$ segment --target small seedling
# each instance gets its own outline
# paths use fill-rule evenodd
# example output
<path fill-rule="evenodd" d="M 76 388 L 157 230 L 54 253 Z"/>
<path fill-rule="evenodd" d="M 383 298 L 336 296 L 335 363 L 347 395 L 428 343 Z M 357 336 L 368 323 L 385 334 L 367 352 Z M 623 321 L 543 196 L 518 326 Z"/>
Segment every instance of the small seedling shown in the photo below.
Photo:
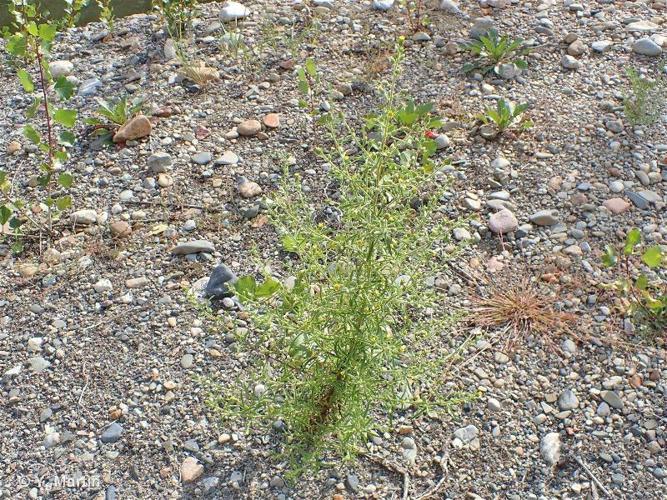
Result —
<path fill-rule="evenodd" d="M 629 94 L 625 96 L 623 101 L 625 114 L 628 120 L 634 125 L 652 125 L 658 121 L 665 107 L 666 92 L 665 87 L 665 81 L 663 77 L 659 77 L 654 80 L 649 80 L 641 77 L 635 69 L 631 68 L 627 70 L 627 75 L 630 81 L 631 87 Z"/>
<path fill-rule="evenodd" d="M 523 57 L 529 53 L 530 49 L 524 46 L 523 40 L 519 39 L 513 39 L 506 35 L 499 36 L 496 30 L 490 30 L 487 34 L 480 36 L 479 40 L 464 43 L 463 47 L 476 57 L 478 61 L 467 63 L 463 66 L 463 72 L 481 71 L 484 74 L 493 71 L 499 75 L 501 65 L 506 64 L 513 64 L 518 68 L 523 70 L 528 67 L 527 63 Z"/>
<path fill-rule="evenodd" d="M 517 124 L 524 130 L 533 126 L 532 120 L 527 119 L 522 119 L 521 116 L 528 108 L 528 103 L 519 104 L 515 104 L 510 101 L 503 99 L 499 99 L 496 104 L 496 108 L 487 108 L 484 113 L 477 117 L 484 125 L 494 125 L 499 133 L 502 133 L 509 128 Z"/>
<path fill-rule="evenodd" d="M 111 0 L 96 0 L 98 7 L 100 10 L 100 20 L 106 27 L 109 32 L 109 34 L 113 34 L 114 29 L 115 25 L 115 18 L 116 18 L 113 6 Z"/>
<path fill-rule="evenodd" d="M 115 132 L 130 119 L 141 110 L 144 101 L 140 99 L 135 99 L 132 103 L 128 103 L 127 97 L 123 97 L 114 102 L 110 102 L 104 99 L 98 98 L 97 101 L 99 105 L 95 113 L 102 118 L 89 118 L 85 120 L 85 123 L 94 127 L 93 134 L 104 137 L 103 141 L 112 144 L 111 140 Z"/>
<path fill-rule="evenodd" d="M 618 268 L 622 275 L 615 280 L 609 287 L 617 291 L 626 301 L 627 311 L 633 318 L 641 331 L 649 333 L 667 334 L 667 282 L 664 274 L 667 269 L 667 253 L 660 245 L 644 246 L 641 241 L 641 231 L 635 228 L 627 233 L 625 244 L 621 250 L 608 245 L 602 259 L 603 266 L 610 268 Z M 654 273 L 655 279 L 651 281 L 648 274 L 642 272 L 638 273 L 634 270 L 643 265 Z"/>
<path fill-rule="evenodd" d="M 299 106 L 303 108 L 309 108 L 312 114 L 315 110 L 315 98 L 320 86 L 320 79 L 316 64 L 313 59 L 307 59 L 304 65 L 297 70 L 297 76 L 298 88 L 303 97 L 299 102 Z"/>
<path fill-rule="evenodd" d="M 167 31 L 172 39 L 179 40 L 183 39 L 188 32 L 191 32 L 192 26 L 192 21 L 197 13 L 198 5 L 198 0 L 153 0 L 153 8 L 161 15 L 165 22 Z"/>

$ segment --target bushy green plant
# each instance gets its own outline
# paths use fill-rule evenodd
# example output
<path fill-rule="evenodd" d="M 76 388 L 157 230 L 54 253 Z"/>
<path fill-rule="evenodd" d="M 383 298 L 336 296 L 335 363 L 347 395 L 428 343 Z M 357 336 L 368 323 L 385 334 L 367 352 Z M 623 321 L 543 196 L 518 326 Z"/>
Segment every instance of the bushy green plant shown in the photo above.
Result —
<path fill-rule="evenodd" d="M 192 21 L 196 15 L 198 8 L 198 0 L 153 0 L 153 7 L 164 19 L 169 36 L 174 39 L 181 40 L 192 27 Z"/>
<path fill-rule="evenodd" d="M 399 0 L 399 6 L 405 11 L 408 24 L 412 33 L 415 33 L 425 28 L 430 24 L 430 20 L 424 9 L 424 0 Z"/>
<path fill-rule="evenodd" d="M 610 268 L 617 268 L 621 274 L 611 286 L 626 300 L 627 309 L 642 331 L 667 334 L 667 280 L 665 274 L 667 270 L 667 252 L 658 244 L 647 247 L 641 243 L 641 233 L 639 229 L 635 228 L 627 233 L 625 244 L 621 250 L 608 245 L 602 259 L 603 265 Z M 643 264 L 654 273 L 655 280 L 651 281 L 646 273 L 637 270 Z"/>
<path fill-rule="evenodd" d="M 44 158 L 40 165 L 36 184 L 45 193 L 44 197 L 34 201 L 41 210 L 34 210 L 33 204 L 20 197 L 6 172 L 0 170 L 0 226 L 8 223 L 15 237 L 14 250 L 19 252 L 22 247 L 20 238 L 26 220 L 41 231 L 51 233 L 53 220 L 60 212 L 70 207 L 72 198 L 64 193 L 72 186 L 73 176 L 62 167 L 68 159 L 67 148 L 73 146 L 75 137 L 71 130 L 75 125 L 77 118 L 77 110 L 62 107 L 62 103 L 74 94 L 74 85 L 63 76 L 54 80 L 49 69 L 49 55 L 58 30 L 58 22 L 41 22 L 43 13 L 39 11 L 37 3 L 30 0 L 13 0 L 10 8 L 15 21 L 13 34 L 8 35 L 5 46 L 17 69 L 17 76 L 24 91 L 32 97 L 32 102 L 26 112 L 26 120 L 32 120 L 39 116 L 44 118 L 42 124 L 26 123 L 22 130 L 24 137 L 35 145 Z M 36 212 L 46 213 L 46 221 L 41 217 Z M 36 83 L 30 71 L 31 67 L 36 75 Z M 55 100 L 51 93 L 57 95 Z"/>
<path fill-rule="evenodd" d="M 659 77 L 654 80 L 650 80 L 641 77 L 634 68 L 629 68 L 626 73 L 630 81 L 630 90 L 629 94 L 625 96 L 623 101 L 625 114 L 628 120 L 634 125 L 651 125 L 658 121 L 665 107 L 666 92 L 665 87 L 665 81 L 663 77 Z"/>
<path fill-rule="evenodd" d="M 123 125 L 142 109 L 143 103 L 142 99 L 136 99 L 128 103 L 127 97 L 123 97 L 113 102 L 99 98 L 97 99 L 99 106 L 94 112 L 101 118 L 94 117 L 86 118 L 85 123 L 94 127 L 94 134 L 106 137 L 110 144 L 113 135 L 117 129 Z"/>
<path fill-rule="evenodd" d="M 377 114 L 366 117 L 361 128 L 349 125 L 343 116 L 333 111 L 319 121 L 328 144 L 317 152 L 330 165 L 338 195 L 320 202 L 310 198 L 300 187 L 300 179 L 285 171 L 285 182 L 269 203 L 271 220 L 288 255 L 282 280 L 268 274 L 260 281 L 253 275 L 241 277 L 235 284 L 236 294 L 250 313 L 260 334 L 248 336 L 246 352 L 252 352 L 251 366 L 244 370 L 234 386 L 216 387 L 208 402 L 229 419 L 243 417 L 248 424 L 283 422 L 284 426 L 284 452 L 295 474 L 317 465 L 322 454 L 331 451 L 344 458 L 353 457 L 375 429 L 382 414 L 390 418 L 394 409 L 416 407 L 424 411 L 448 404 L 436 390 L 443 378 L 439 368 L 445 360 L 440 336 L 446 334 L 450 314 L 437 305 L 435 291 L 425 283 L 448 255 L 445 249 L 452 226 L 437 217 L 440 198 L 446 187 L 436 174 L 435 143 L 426 132 L 442 125 L 432 114 L 432 105 L 416 105 L 400 96 L 395 87 L 403 49 L 398 49 L 393 79 L 382 87 L 384 99 Z"/>
<path fill-rule="evenodd" d="M 464 72 L 479 71 L 485 74 L 491 71 L 499 73 L 499 69 L 502 64 L 514 64 L 517 68 L 526 69 L 528 65 L 523 57 L 529 53 L 530 49 L 524 46 L 523 40 L 519 39 L 513 39 L 506 35 L 500 36 L 496 30 L 490 30 L 488 33 L 480 36 L 479 40 L 464 43 L 462 46 L 478 59 L 474 62 L 466 63 L 463 67 Z"/>
<path fill-rule="evenodd" d="M 109 35 L 113 33 L 115 25 L 115 20 L 116 18 L 113 5 L 112 4 L 112 0 L 96 0 L 96 2 L 100 11 L 100 19 L 109 31 Z"/>
<path fill-rule="evenodd" d="M 532 121 L 520 118 L 528 108 L 528 103 L 519 104 L 515 104 L 510 101 L 503 99 L 499 99 L 496 104 L 496 108 L 486 108 L 485 112 L 477 117 L 484 125 L 494 124 L 498 131 L 501 133 L 514 125 L 518 124 L 524 129 L 533 126 Z"/>

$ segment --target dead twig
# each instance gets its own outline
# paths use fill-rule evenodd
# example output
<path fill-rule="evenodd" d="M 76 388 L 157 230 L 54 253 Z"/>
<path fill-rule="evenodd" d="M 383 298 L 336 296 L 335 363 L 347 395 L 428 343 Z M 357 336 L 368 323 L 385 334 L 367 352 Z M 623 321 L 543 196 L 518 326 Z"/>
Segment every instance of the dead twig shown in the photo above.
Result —
<path fill-rule="evenodd" d="M 597 478 L 587 466 L 583 460 L 579 457 L 575 457 L 576 462 L 580 465 L 593 481 L 602 491 L 606 495 L 610 498 L 615 498 L 604 486 Z"/>
<path fill-rule="evenodd" d="M 78 400 L 78 406 L 81 406 L 82 399 L 87 388 L 89 383 L 89 377 L 86 370 L 86 362 L 84 362 L 83 367 L 83 372 L 85 380 L 85 382 L 84 387 L 83 387 Z"/>
<path fill-rule="evenodd" d="M 402 500 L 408 500 L 409 496 L 410 482 L 410 476 L 409 471 L 396 463 L 387 461 L 383 457 L 376 455 L 368 453 L 362 453 L 362 455 L 368 458 L 372 461 L 378 464 L 395 473 L 402 475 L 403 481 L 403 489 Z"/>
<path fill-rule="evenodd" d="M 442 477 L 434 486 L 430 488 L 420 495 L 416 496 L 414 500 L 424 500 L 432 497 L 439 492 L 444 485 L 448 477 L 448 468 L 447 463 L 449 459 L 449 454 L 447 450 L 441 459 L 440 458 L 439 464 L 442 470 Z"/>

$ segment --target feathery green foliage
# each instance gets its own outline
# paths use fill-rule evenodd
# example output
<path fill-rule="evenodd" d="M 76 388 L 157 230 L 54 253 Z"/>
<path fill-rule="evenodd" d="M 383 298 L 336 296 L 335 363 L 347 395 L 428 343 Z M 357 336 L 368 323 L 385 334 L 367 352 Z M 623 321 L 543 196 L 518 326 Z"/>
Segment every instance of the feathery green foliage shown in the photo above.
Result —
<path fill-rule="evenodd" d="M 248 424 L 285 422 L 284 455 L 289 459 L 294 476 L 317 465 L 319 456 L 328 451 L 346 459 L 353 456 L 378 426 L 378 418 L 397 409 L 418 408 L 423 411 L 448 407 L 448 401 L 437 390 L 443 380 L 440 368 L 447 358 L 441 343 L 452 315 L 438 307 L 436 293 L 425 284 L 449 255 L 445 249 L 452 225 L 438 216 L 440 199 L 446 185 L 437 170 L 436 144 L 426 132 L 441 125 L 429 104 L 417 105 L 399 94 L 397 84 L 403 52 L 400 45 L 394 60 L 393 78 L 383 86 L 384 102 L 379 113 L 366 117 L 360 131 L 335 112 L 323 116 L 319 122 L 330 144 L 318 152 L 330 166 L 338 194 L 318 203 L 300 190 L 298 176 L 285 181 L 270 203 L 271 220 L 289 257 L 281 279 L 268 275 L 261 281 L 252 276 L 241 277 L 235 285 L 238 297 L 251 313 L 259 334 L 248 351 L 255 353 L 252 365 L 240 375 L 235 387 L 216 387 L 208 402 L 226 418 L 244 418 Z"/>

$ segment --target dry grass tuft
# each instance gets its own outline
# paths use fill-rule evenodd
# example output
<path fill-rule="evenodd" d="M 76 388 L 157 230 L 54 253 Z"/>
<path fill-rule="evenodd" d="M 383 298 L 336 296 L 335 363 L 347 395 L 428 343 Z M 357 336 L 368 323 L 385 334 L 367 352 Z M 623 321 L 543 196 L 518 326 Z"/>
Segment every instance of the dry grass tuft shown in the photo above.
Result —
<path fill-rule="evenodd" d="M 505 349 L 511 349 L 528 336 L 533 335 L 539 337 L 547 346 L 554 347 L 554 340 L 564 333 L 578 337 L 580 336 L 569 328 L 576 318 L 575 314 L 560 311 L 555 308 L 556 296 L 543 294 L 537 287 L 526 278 L 514 283 L 495 283 L 490 297 L 474 297 L 471 319 L 478 326 L 488 328 L 495 328 L 502 327 L 507 328 L 508 337 L 505 343 Z"/>

